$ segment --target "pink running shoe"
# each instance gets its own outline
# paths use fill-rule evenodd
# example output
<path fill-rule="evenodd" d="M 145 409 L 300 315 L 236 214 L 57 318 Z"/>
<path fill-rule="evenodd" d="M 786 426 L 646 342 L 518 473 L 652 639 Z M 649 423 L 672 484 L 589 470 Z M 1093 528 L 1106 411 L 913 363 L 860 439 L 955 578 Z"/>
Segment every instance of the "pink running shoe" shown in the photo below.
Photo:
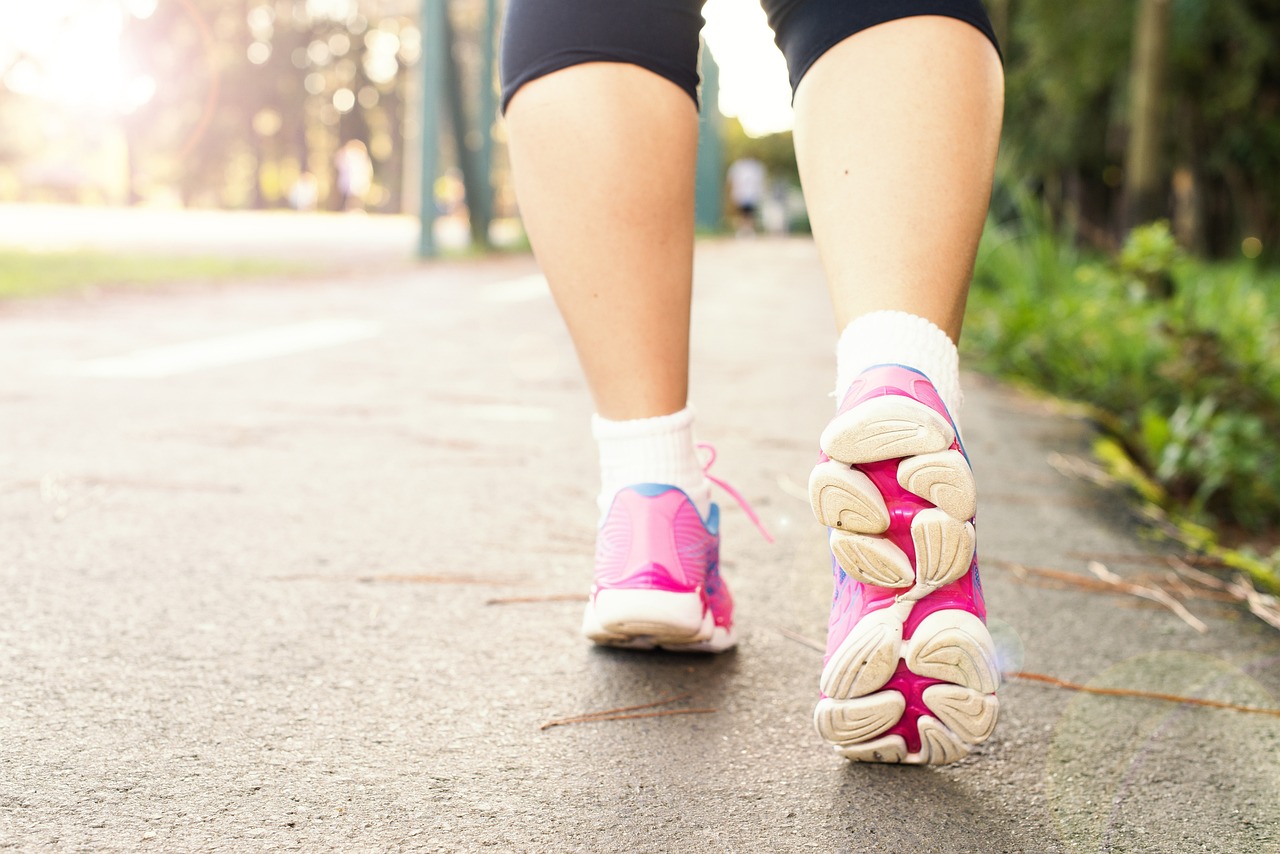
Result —
<path fill-rule="evenodd" d="M 618 491 L 597 537 L 594 582 L 584 616 L 583 633 L 595 643 L 637 649 L 660 647 L 671 651 L 723 652 L 737 643 L 733 622 L 733 599 L 719 572 L 719 506 L 713 503 L 705 521 L 685 492 L 674 486 L 659 484 L 637 484 Z M 770 543 L 772 538 L 743 498 L 724 482 L 707 474 L 708 479 L 734 497 Z M 704 470 L 715 460 L 715 451 L 708 445 L 699 446 L 711 453 Z"/>
<path fill-rule="evenodd" d="M 932 383 L 919 371 L 896 365 L 872 367 L 858 376 L 820 440 L 822 451 L 808 486 L 815 516 L 829 529 L 835 586 L 815 724 L 821 735 L 850 760 L 943 765 L 961 758 L 990 736 L 997 720 L 999 675 L 994 645 L 985 624 L 986 615 L 975 552 L 976 490 L 972 472 L 952 419 Z"/>

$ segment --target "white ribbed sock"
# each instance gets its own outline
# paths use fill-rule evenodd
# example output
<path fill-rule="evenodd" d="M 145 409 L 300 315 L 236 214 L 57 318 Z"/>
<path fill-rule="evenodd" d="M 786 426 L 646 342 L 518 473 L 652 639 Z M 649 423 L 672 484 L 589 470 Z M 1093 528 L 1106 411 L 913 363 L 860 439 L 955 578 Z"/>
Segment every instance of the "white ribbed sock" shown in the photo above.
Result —
<path fill-rule="evenodd" d="M 903 311 L 876 311 L 855 319 L 842 332 L 837 344 L 837 381 L 835 394 L 837 408 L 859 373 L 868 368 L 883 364 L 898 364 L 919 370 L 931 380 L 958 427 L 963 397 L 960 388 L 958 355 L 957 348 L 944 331 L 926 319 Z"/>
<path fill-rule="evenodd" d="M 627 486 L 642 483 L 672 484 L 687 493 L 705 520 L 710 510 L 710 483 L 705 476 L 693 437 L 694 409 L 687 407 L 671 415 L 615 422 L 593 414 L 592 431 L 598 443 L 602 485 L 598 500 L 602 519 L 607 512 L 617 491 Z"/>

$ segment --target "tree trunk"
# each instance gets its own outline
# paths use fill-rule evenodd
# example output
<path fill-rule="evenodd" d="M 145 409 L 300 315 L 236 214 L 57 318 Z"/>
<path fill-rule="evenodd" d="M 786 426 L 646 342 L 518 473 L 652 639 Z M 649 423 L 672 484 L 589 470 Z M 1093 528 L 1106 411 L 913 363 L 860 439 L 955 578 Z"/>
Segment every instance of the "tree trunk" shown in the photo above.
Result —
<path fill-rule="evenodd" d="M 1164 70 L 1169 32 L 1170 0 L 1139 0 L 1135 26 L 1130 78 L 1129 132 L 1125 162 L 1123 227 L 1126 232 L 1135 226 L 1159 218 L 1165 211 L 1165 193 L 1161 175 L 1162 125 L 1161 118 L 1164 89 Z"/>

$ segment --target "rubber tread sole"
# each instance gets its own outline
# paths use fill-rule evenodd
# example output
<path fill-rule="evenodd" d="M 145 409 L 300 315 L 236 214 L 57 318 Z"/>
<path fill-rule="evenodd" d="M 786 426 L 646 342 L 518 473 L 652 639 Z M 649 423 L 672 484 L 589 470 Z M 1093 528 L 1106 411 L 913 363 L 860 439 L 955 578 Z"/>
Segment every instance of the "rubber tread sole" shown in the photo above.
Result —
<path fill-rule="evenodd" d="M 953 445 L 957 437 L 949 421 L 926 405 L 905 396 L 890 395 L 866 401 L 830 422 L 819 443 L 830 459 L 819 464 L 810 476 L 810 498 L 816 519 L 830 529 L 831 550 L 837 562 L 852 579 L 871 586 L 899 591 L 892 605 L 864 615 L 828 660 L 819 682 L 824 697 L 814 710 L 815 727 L 839 754 L 851 760 L 916 764 L 945 764 L 962 758 L 992 734 L 998 717 L 998 672 L 994 642 L 980 617 L 964 609 L 943 607 L 927 615 L 904 641 L 905 626 L 913 608 L 927 606 L 929 595 L 964 576 L 973 565 L 977 538 L 972 521 L 976 508 L 976 487 L 969 463 Z M 854 466 L 897 458 L 896 479 L 903 489 L 934 505 L 916 512 L 910 528 L 916 557 L 915 566 L 901 549 L 884 536 L 891 507 L 867 476 Z M 919 713 L 914 723 L 920 749 L 911 752 L 903 735 L 885 732 L 900 723 L 909 706 L 903 696 L 914 687 L 928 713 Z M 901 661 L 912 675 L 895 677 Z"/>

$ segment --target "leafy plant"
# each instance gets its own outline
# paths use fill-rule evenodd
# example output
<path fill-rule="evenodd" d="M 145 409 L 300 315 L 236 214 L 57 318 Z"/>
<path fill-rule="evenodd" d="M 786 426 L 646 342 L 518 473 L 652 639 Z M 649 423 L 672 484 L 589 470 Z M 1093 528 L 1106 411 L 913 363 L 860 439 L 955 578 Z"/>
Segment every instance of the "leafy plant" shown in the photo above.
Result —
<path fill-rule="evenodd" d="M 1082 254 L 1071 239 L 1054 228 L 1044 205 L 1028 194 L 1005 188 L 997 197 L 1005 201 L 1006 219 L 989 222 L 979 251 L 966 327 L 965 349 L 979 367 L 1027 381 L 1057 395 L 1091 404 L 1101 426 L 1159 488 L 1161 497 L 1188 516 L 1263 540 L 1280 527 L 1280 272 L 1244 262 L 1206 262 L 1188 257 L 1179 250 L 1164 222 L 1137 229 L 1115 260 Z M 1169 281 L 1169 291 L 1152 294 L 1150 282 Z"/>
<path fill-rule="evenodd" d="M 1132 229 L 1121 250 L 1118 261 L 1121 272 L 1132 280 L 1135 287 L 1130 289 L 1132 295 L 1166 299 L 1173 295 L 1173 284 L 1172 275 L 1175 264 L 1181 259 L 1182 253 L 1166 219 Z"/>

